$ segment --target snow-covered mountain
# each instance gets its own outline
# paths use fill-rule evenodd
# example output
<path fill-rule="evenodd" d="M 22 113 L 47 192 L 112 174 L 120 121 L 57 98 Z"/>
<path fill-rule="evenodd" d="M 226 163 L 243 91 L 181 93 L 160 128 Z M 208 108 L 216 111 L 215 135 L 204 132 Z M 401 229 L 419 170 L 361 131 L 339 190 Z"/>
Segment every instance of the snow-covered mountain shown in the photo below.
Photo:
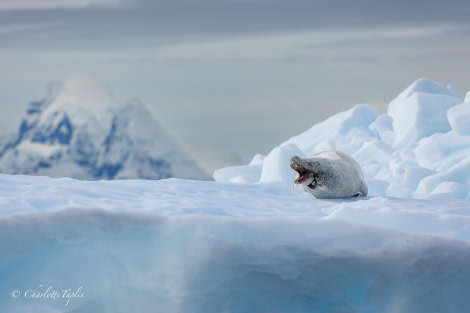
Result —
<path fill-rule="evenodd" d="M 192 179 L 207 179 L 206 174 L 172 141 L 152 118 L 143 104 L 137 99 L 118 106 L 107 89 L 95 80 L 85 77 L 74 77 L 59 83 L 50 84 L 41 100 L 31 102 L 16 134 L 0 141 L 0 172 L 11 174 L 43 175 L 54 177 L 69 177 L 88 180 L 109 179 L 158 179 L 174 177 Z"/>

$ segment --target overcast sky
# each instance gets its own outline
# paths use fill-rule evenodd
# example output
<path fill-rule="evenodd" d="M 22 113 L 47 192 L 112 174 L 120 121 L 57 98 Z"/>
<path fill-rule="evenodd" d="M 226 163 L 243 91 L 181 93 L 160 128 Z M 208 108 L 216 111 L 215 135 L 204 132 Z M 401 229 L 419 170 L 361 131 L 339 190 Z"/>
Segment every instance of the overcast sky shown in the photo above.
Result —
<path fill-rule="evenodd" d="M 470 2 L 466 0 L 437 1 L 433 0 L 405 1 L 349 0 L 37 0 L 0 0 L 0 131 L 16 130 L 28 103 L 39 95 L 48 82 L 78 75 L 92 76 L 106 84 L 120 103 L 138 96 L 166 131 L 209 172 L 218 167 L 249 161 L 256 152 L 265 154 L 281 142 L 304 131 L 325 118 L 359 103 L 368 103 L 384 111 L 389 101 L 416 79 L 424 77 L 452 86 L 463 95 L 470 89 Z"/>

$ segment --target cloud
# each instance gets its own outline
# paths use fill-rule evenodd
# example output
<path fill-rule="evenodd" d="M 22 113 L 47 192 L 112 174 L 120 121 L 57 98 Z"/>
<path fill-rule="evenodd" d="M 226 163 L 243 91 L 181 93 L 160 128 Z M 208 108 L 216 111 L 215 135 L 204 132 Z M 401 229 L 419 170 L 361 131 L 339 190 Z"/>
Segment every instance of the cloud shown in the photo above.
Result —
<path fill-rule="evenodd" d="M 116 7 L 122 5 L 126 0 L 15 0 L 13 1 L 0 1 L 0 10 L 4 10 L 8 11 L 15 10 L 35 10 L 66 9 L 86 8 L 91 7 Z"/>
<path fill-rule="evenodd" d="M 0 35 L 3 34 L 9 34 L 21 32 L 34 30 L 38 28 L 43 27 L 43 24 L 37 25 L 17 24 L 19 25 L 6 25 L 0 26 Z"/>
<path fill-rule="evenodd" d="M 0 26 L 8 26 L 22 24 L 47 24 L 54 23 L 56 27 L 47 29 L 47 45 L 60 46 L 65 43 L 70 47 L 82 47 L 84 43 L 106 46 L 129 45 L 151 46 L 157 43 L 162 44 L 188 42 L 192 40 L 207 41 L 280 33 L 295 33 L 315 31 L 323 32 L 383 28 L 391 29 L 435 25 L 469 25 L 470 2 L 466 1 L 452 0 L 444 2 L 435 0 L 420 0 L 411 2 L 402 0 L 393 1 L 359 0 L 353 2 L 349 0 L 269 0 L 174 0 L 170 1 L 156 0 L 17 0 L 15 1 L 0 1 Z M 35 47 L 42 42 L 35 41 L 35 32 L 31 34 L 23 32 L 21 41 Z M 1 45 L 9 44 L 0 39 Z"/>
<path fill-rule="evenodd" d="M 141 54 L 140 58 L 158 60 L 221 60 L 272 59 L 315 58 L 320 60 L 326 58 L 345 57 L 344 53 L 350 53 L 339 49 L 337 45 L 351 46 L 359 43 L 363 49 L 365 44 L 385 39 L 391 46 L 394 41 L 402 40 L 431 38 L 453 32 L 456 27 L 444 25 L 445 26 L 430 26 L 407 28 L 363 29 L 352 30 L 318 31 L 282 33 L 239 37 L 231 39 L 224 39 L 202 42 L 177 44 L 157 47 Z M 387 55 L 387 50 L 379 52 L 383 55 Z M 332 50 L 331 47 L 336 45 L 336 49 Z M 398 51 L 391 52 L 396 55 Z"/>
<path fill-rule="evenodd" d="M 110 45 L 105 45 L 96 49 L 77 39 L 72 41 L 81 48 L 68 47 L 67 41 L 60 41 L 60 49 L 51 49 L 52 43 L 48 42 L 48 47 L 42 48 L 39 43 L 33 51 L 23 49 L 19 54 L 33 53 L 37 56 L 46 55 L 68 56 L 73 59 L 88 56 L 104 60 L 126 61 L 134 60 L 142 62 L 179 61 L 263 60 L 314 60 L 318 61 L 327 60 L 346 60 L 362 56 L 386 58 L 393 56 L 398 57 L 403 53 L 410 57 L 410 43 L 418 42 L 413 53 L 418 54 L 424 50 L 429 49 L 430 44 L 434 45 L 436 38 L 450 37 L 453 33 L 459 35 L 458 26 L 449 24 L 428 26 L 375 28 L 371 29 L 294 31 L 259 34 L 246 34 L 238 36 L 200 40 L 189 38 L 185 41 L 174 43 L 145 42 L 134 45 L 121 45 L 117 47 Z M 40 33 L 51 28 L 56 29 L 57 25 L 51 23 L 47 24 L 16 25 L 0 26 L 0 34 L 29 32 L 33 30 L 38 31 L 38 43 L 46 37 Z M 444 50 L 452 47 L 442 46 Z M 57 39 L 64 35 L 59 36 L 54 32 Z"/>

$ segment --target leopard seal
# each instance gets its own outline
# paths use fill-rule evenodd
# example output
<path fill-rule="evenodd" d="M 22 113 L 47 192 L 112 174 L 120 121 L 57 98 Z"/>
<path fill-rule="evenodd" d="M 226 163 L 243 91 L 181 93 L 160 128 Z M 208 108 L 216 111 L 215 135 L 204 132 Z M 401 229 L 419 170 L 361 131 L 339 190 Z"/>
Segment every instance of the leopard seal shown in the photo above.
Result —
<path fill-rule="evenodd" d="M 299 185 L 307 192 L 312 194 L 317 198 L 321 199 L 336 198 L 345 198 L 359 196 L 367 196 L 368 190 L 362 170 L 356 161 L 347 154 L 337 150 L 331 150 L 318 153 L 308 158 L 301 158 L 297 156 L 293 156 L 290 160 L 290 167 L 298 172 L 298 177 L 294 180 L 294 184 Z"/>

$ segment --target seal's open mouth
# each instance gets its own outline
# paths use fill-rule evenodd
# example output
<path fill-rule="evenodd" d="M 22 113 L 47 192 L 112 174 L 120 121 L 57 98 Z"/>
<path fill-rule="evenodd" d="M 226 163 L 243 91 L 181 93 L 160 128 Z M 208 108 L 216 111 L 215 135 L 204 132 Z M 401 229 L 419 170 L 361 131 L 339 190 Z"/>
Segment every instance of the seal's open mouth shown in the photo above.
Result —
<path fill-rule="evenodd" d="M 317 175 L 313 172 L 296 163 L 291 163 L 290 167 L 296 171 L 297 171 L 298 175 L 298 176 L 294 181 L 294 183 L 304 185 L 314 190 L 316 186 L 318 181 Z"/>
<path fill-rule="evenodd" d="M 298 177 L 293 181 L 298 184 L 302 184 L 304 182 L 309 179 L 309 171 L 300 165 L 296 164 L 291 164 L 290 166 L 298 173 Z"/>

